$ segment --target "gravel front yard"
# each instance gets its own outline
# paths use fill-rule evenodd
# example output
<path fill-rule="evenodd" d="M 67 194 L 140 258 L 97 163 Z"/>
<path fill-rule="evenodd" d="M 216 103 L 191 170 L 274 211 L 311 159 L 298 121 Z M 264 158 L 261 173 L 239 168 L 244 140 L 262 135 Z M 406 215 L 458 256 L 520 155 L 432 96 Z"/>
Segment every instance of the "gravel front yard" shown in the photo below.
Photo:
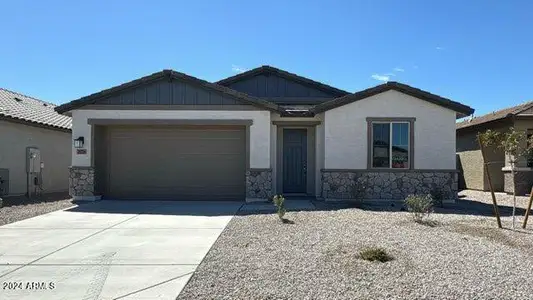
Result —
<path fill-rule="evenodd" d="M 532 229 L 514 231 L 506 229 L 496 229 L 494 218 L 481 214 L 452 213 L 452 209 L 446 209 L 431 218 L 439 224 L 433 227 L 412 222 L 406 212 L 401 212 L 395 207 L 386 211 L 377 208 L 324 210 L 290 212 L 285 216 L 295 224 L 281 224 L 274 214 L 256 214 L 236 216 L 222 234 L 177 299 L 531 299 L 533 291 L 533 233 Z M 357 256 L 360 249 L 371 246 L 384 247 L 396 260 L 384 263 L 363 261 Z M 510 226 L 510 217 L 504 217 L 504 226 Z"/>
<path fill-rule="evenodd" d="M 50 194 L 37 199 L 29 200 L 23 197 L 9 198 L 3 198 L 3 207 L 0 208 L 0 226 L 44 214 L 73 206 L 72 201 L 68 195 L 60 194 Z"/>

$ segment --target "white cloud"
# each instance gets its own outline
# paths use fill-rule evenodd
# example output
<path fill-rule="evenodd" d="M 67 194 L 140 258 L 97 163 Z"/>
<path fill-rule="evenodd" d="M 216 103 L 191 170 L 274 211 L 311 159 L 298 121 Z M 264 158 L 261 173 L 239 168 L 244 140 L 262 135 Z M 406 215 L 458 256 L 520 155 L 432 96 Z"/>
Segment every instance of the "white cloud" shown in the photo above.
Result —
<path fill-rule="evenodd" d="M 438 50 L 444 50 L 444 47 L 437 46 L 435 49 Z"/>
<path fill-rule="evenodd" d="M 396 76 L 396 74 L 392 73 L 387 73 L 383 75 L 387 76 Z"/>
<path fill-rule="evenodd" d="M 406 71 L 402 68 L 397 67 L 393 69 L 395 72 L 402 72 Z"/>
<path fill-rule="evenodd" d="M 390 77 L 391 76 L 384 75 L 374 74 L 370 77 L 372 78 L 379 81 L 385 81 L 383 82 L 389 81 Z"/>
<path fill-rule="evenodd" d="M 232 71 L 238 73 L 242 73 L 248 70 L 244 68 L 236 65 L 232 65 Z"/>
<path fill-rule="evenodd" d="M 414 65 L 413 68 L 414 69 L 418 69 L 419 68 L 418 65 Z"/>

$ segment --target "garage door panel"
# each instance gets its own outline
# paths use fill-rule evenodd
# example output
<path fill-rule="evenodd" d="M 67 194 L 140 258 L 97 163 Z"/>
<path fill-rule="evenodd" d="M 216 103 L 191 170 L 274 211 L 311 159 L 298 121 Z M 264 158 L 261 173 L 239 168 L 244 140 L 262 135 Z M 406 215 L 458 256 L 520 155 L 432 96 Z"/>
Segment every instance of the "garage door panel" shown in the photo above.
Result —
<path fill-rule="evenodd" d="M 165 199 L 188 200 L 194 199 L 215 200 L 244 200 L 245 189 L 246 147 L 244 127 L 204 127 L 154 126 L 143 127 L 125 126 L 110 127 L 108 131 L 109 151 L 109 188 L 108 195 L 113 198 L 142 199 Z"/>
<path fill-rule="evenodd" d="M 144 139 L 136 137 L 138 138 L 118 138 L 114 139 L 121 145 L 118 145 L 117 150 L 127 150 L 133 147 L 137 147 L 140 142 L 148 143 L 153 147 L 137 149 L 142 153 L 154 155 L 160 153 L 158 147 L 167 147 L 172 150 L 172 153 L 181 154 L 191 154 L 198 155 L 202 154 L 213 155 L 226 155 L 230 154 L 242 156 L 243 155 L 239 139 L 229 140 L 187 139 L 169 139 L 153 140 L 148 138 Z"/>

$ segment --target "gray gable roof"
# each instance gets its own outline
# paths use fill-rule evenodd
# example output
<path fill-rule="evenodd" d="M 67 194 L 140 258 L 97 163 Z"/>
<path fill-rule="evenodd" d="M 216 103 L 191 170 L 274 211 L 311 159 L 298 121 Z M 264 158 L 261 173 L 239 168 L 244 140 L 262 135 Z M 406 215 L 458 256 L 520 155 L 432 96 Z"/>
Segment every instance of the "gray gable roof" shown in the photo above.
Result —
<path fill-rule="evenodd" d="M 108 89 L 106 89 L 101 91 L 64 104 L 57 107 L 54 109 L 59 113 L 64 113 L 77 108 L 90 104 L 94 104 L 99 100 L 111 95 L 122 92 L 131 88 L 146 84 L 164 78 L 171 80 L 176 79 L 198 85 L 207 89 L 212 90 L 231 96 L 244 103 L 254 105 L 268 110 L 280 112 L 284 111 L 281 107 L 276 104 L 248 95 L 220 85 L 216 84 L 179 72 L 172 70 L 164 70 Z"/>
<path fill-rule="evenodd" d="M 315 113 L 319 113 L 338 107 L 360 100 L 364 99 L 389 90 L 395 90 L 420 99 L 455 111 L 458 113 L 458 117 L 463 117 L 471 114 L 475 111 L 470 107 L 443 97 L 397 82 L 392 82 L 392 81 L 380 85 L 338 98 L 322 103 L 311 108 L 311 112 Z"/>
<path fill-rule="evenodd" d="M 189 75 L 172 70 L 164 70 L 90 95 L 64 104 L 55 108 L 58 113 L 64 113 L 69 111 L 89 104 L 93 104 L 100 100 L 110 96 L 115 95 L 135 87 L 143 85 L 166 78 L 170 81 L 175 79 L 194 84 L 198 86 L 230 96 L 246 104 L 250 104 L 261 108 L 280 113 L 283 116 L 304 116 L 309 117 L 322 112 L 354 102 L 390 90 L 395 90 L 420 99 L 449 109 L 457 112 L 457 117 L 463 117 L 471 114 L 475 111 L 471 107 L 431 93 L 397 82 L 389 82 L 354 93 L 349 93 L 297 75 L 269 66 L 263 66 L 244 73 L 224 79 L 216 83 L 212 83 Z M 249 95 L 224 86 L 251 76 L 265 73 L 266 72 L 272 72 L 318 86 L 338 95 L 338 97 L 314 106 L 303 112 L 293 112 L 277 104 L 270 101 Z"/>
<path fill-rule="evenodd" d="M 52 129 L 70 130 L 72 121 L 70 117 L 57 113 L 54 109 L 56 105 L 2 88 L 0 88 L 0 119 L 10 121 L 21 122 L 48 127 Z"/>
<path fill-rule="evenodd" d="M 333 97 L 338 97 L 350 94 L 349 92 L 345 91 L 323 83 L 280 69 L 267 65 L 263 65 L 263 66 L 255 68 L 239 74 L 215 82 L 220 85 L 228 86 L 236 82 L 248 79 L 255 76 L 264 74 L 267 75 L 273 74 L 314 88 L 325 92 L 329 94 Z"/>
<path fill-rule="evenodd" d="M 494 121 L 512 117 L 520 113 L 533 107 L 533 102 L 531 101 L 529 102 L 523 103 L 516 106 L 506 108 L 490 113 L 480 116 L 468 119 L 461 122 L 456 123 L 456 128 L 457 130 L 484 124 Z"/>

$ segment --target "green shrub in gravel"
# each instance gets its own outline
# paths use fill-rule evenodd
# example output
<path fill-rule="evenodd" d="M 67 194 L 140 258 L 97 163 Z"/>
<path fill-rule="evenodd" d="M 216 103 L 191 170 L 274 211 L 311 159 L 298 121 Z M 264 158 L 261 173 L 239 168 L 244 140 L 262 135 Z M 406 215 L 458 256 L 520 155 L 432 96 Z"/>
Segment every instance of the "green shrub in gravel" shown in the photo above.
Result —
<path fill-rule="evenodd" d="M 374 261 L 385 262 L 390 261 L 394 259 L 392 256 L 387 253 L 385 249 L 377 247 L 370 247 L 364 249 L 359 252 L 359 256 L 363 259 L 369 261 Z"/>
<path fill-rule="evenodd" d="M 284 195 L 275 195 L 273 198 L 273 202 L 277 209 L 277 213 L 279 218 L 283 221 L 285 219 L 283 218 L 286 212 L 285 205 L 285 198 L 282 196 Z"/>
<path fill-rule="evenodd" d="M 421 223 L 427 217 L 433 212 L 433 200 L 431 195 L 408 195 L 405 200 L 405 205 L 407 209 L 411 214 L 415 222 Z"/>

